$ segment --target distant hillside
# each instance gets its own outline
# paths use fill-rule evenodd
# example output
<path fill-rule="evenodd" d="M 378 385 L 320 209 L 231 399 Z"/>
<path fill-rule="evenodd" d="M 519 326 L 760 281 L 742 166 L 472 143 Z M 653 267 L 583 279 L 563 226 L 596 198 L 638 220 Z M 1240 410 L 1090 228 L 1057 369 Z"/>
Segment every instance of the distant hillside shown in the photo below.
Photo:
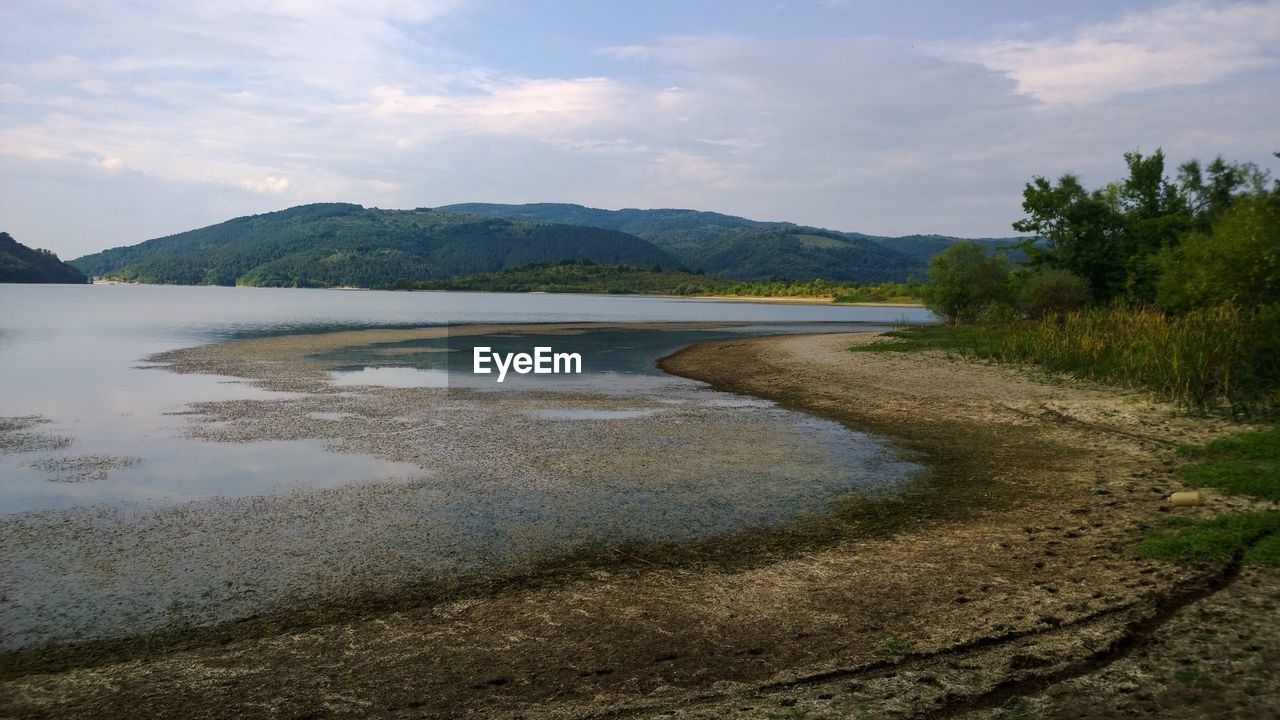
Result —
<path fill-rule="evenodd" d="M 1025 260 L 1025 253 L 1016 247 L 1021 238 L 960 238 L 937 235 L 910 235 L 898 237 L 884 237 L 864 236 L 890 248 L 906 254 L 925 262 L 955 242 L 963 240 L 980 244 L 991 250 L 999 250 L 1004 252 L 1012 259 L 1018 261 Z"/>
<path fill-rule="evenodd" d="M 770 277 L 807 278 L 820 277 L 867 282 L 905 279 L 909 274 L 923 275 L 928 259 L 960 238 L 931 235 L 914 235 L 895 238 L 803 227 L 787 222 L 763 222 L 719 213 L 680 209 L 637 209 L 605 210 L 564 203 L 540 203 L 519 205 L 471 203 L 447 206 L 439 209 L 500 217 L 585 225 L 632 233 L 670 252 L 688 267 L 736 278 L 761 279 Z M 993 247 L 1014 243 L 1012 239 L 978 239 L 979 243 Z"/>
<path fill-rule="evenodd" d="M 427 280 L 562 260 L 589 260 L 602 263 L 673 267 L 680 263 L 669 254 L 639 238 L 618 231 L 573 225 L 558 225 L 428 210 L 384 210 L 351 204 L 333 203 L 300 206 L 281 211 L 234 219 L 224 223 L 85 256 L 71 262 L 90 275 L 150 283 L 314 287 L 383 285 L 402 280 Z"/>
<path fill-rule="evenodd" d="M 89 278 L 77 269 L 63 262 L 53 253 L 46 250 L 30 248 L 16 241 L 7 232 L 0 232 L 0 283 L 48 283 L 81 284 L 89 282 Z"/>
<path fill-rule="evenodd" d="M 592 226 L 617 230 L 651 240 L 674 232 L 692 230 L 708 226 L 736 228 L 795 227 L 793 223 L 763 222 L 719 213 L 684 209 L 634 209 L 606 210 L 565 203 L 537 203 L 523 204 L 465 203 L 439 207 L 441 211 L 459 212 L 549 222 Z"/>
<path fill-rule="evenodd" d="M 587 225 L 632 233 L 673 254 L 684 266 L 735 279 L 766 279 L 772 277 L 807 279 L 818 277 L 865 282 L 900 280 L 923 271 L 923 262 L 862 237 L 779 222 L 763 222 L 717 213 L 678 209 L 628 209 L 609 211 L 568 204 L 530 204 L 526 205 L 464 204 L 440 208 L 493 216 Z"/>

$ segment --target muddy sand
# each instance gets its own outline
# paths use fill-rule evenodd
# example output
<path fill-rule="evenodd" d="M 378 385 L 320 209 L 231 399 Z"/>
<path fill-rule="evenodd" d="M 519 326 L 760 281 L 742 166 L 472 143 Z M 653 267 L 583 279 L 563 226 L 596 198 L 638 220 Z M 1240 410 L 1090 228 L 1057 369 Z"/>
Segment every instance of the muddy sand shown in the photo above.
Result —
<path fill-rule="evenodd" d="M 270 717 L 368 716 L 454 718 L 665 717 L 1078 717 L 1083 716 L 1262 717 L 1280 705 L 1274 667 L 1280 647 L 1273 622 L 1280 585 L 1275 569 L 1173 565 L 1136 558 L 1131 551 L 1141 524 L 1165 513 L 1203 515 L 1249 506 L 1250 501 L 1208 493 L 1201 507 L 1172 509 L 1164 499 L 1177 488 L 1175 446 L 1242 429 L 1220 421 L 1186 418 L 1140 395 L 1035 378 L 1023 372 L 929 354 L 897 355 L 847 352 L 867 335 L 785 336 L 706 343 L 666 358 L 663 368 L 723 390 L 758 396 L 887 437 L 903 456 L 931 468 L 895 497 L 850 503 L 820 527 L 684 548 L 641 547 L 571 560 L 530 575 L 450 593 L 405 587 L 387 601 L 259 618 L 181 637 L 163 635 L 44 656 L 12 654 L 4 658 L 0 711 L 13 716 Z M 308 338 L 229 343 L 173 361 L 177 370 L 230 373 L 281 389 L 317 391 L 319 369 L 300 359 L 321 344 L 369 338 Z"/>

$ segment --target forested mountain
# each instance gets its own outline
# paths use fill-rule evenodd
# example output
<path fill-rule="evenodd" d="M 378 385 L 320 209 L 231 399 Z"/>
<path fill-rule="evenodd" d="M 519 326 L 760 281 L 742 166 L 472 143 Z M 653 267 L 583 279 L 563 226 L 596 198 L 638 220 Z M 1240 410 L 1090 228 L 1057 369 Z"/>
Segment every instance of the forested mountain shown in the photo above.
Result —
<path fill-rule="evenodd" d="M 834 280 L 868 282 L 903 281 L 913 274 L 923 274 L 924 263 L 871 241 L 825 230 L 792 226 L 780 226 L 753 228 L 731 228 L 710 225 L 697 228 L 669 232 L 652 242 L 670 252 L 688 267 L 734 279 L 754 280 L 775 277 L 794 279 L 826 278 Z"/>
<path fill-rule="evenodd" d="M 400 281 L 428 280 L 562 260 L 589 260 L 602 263 L 673 267 L 679 264 L 671 255 L 635 236 L 611 230 L 573 225 L 559 225 L 429 210 L 384 210 L 351 204 L 335 203 L 306 205 L 270 213 L 233 219 L 224 223 L 85 256 L 71 262 L 90 275 L 150 283 L 317 287 L 382 285 Z"/>
<path fill-rule="evenodd" d="M 1026 256 L 1024 251 L 1015 246 L 1020 242 L 1020 238 L 984 238 L 964 239 L 955 237 L 938 235 L 912 235 L 896 237 L 879 237 L 850 233 L 850 235 L 864 237 L 927 263 L 930 259 L 955 243 L 962 240 L 979 244 L 990 250 L 1003 252 L 1016 261 L 1024 260 Z"/>
<path fill-rule="evenodd" d="M 927 259 L 953 240 L 937 236 L 882 238 L 690 210 L 599 210 L 571 204 L 496 205 L 464 204 L 435 209 L 387 210 L 330 202 L 234 219 L 223 223 L 78 258 L 71 263 L 90 275 L 147 283 L 318 287 L 347 286 L 370 287 L 441 279 L 461 275 L 486 273 L 537 263 L 584 260 L 609 265 L 690 269 L 737 280 L 785 279 L 870 282 L 901 281 L 922 275 Z"/>
<path fill-rule="evenodd" d="M 684 209 L 633 209 L 607 210 L 566 203 L 497 204 L 492 203 L 466 203 L 439 207 L 438 210 L 557 223 L 586 225 L 623 231 L 649 240 L 664 237 L 669 234 L 712 226 L 716 227 L 749 229 L 775 227 L 795 227 L 793 223 L 757 221 L 719 213 Z"/>
<path fill-rule="evenodd" d="M 835 279 L 867 281 L 900 280 L 913 273 L 921 274 L 929 259 L 960 238 L 935 235 L 887 237 L 803 227 L 787 222 L 763 222 L 724 214 L 681 209 L 637 209 L 605 210 L 564 203 L 539 203 L 518 205 L 472 203 L 444 206 L 442 210 L 609 228 L 637 235 L 672 253 L 688 267 L 737 278 L 756 279 L 777 276 L 798 278 L 827 277 Z M 1013 239 L 984 239 L 977 241 L 992 248 L 1014 244 Z"/>
<path fill-rule="evenodd" d="M 60 283 L 81 284 L 89 282 L 88 278 L 76 268 L 61 261 L 56 254 L 46 250 L 30 248 L 16 241 L 7 232 L 0 232 L 0 282 L 9 283 Z"/>

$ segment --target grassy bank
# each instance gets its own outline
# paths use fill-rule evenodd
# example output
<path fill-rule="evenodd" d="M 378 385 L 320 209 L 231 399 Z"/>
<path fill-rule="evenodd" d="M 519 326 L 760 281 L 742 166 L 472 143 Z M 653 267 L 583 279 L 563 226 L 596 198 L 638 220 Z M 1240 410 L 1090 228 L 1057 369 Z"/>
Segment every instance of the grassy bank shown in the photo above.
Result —
<path fill-rule="evenodd" d="M 1238 558 L 1246 564 L 1280 565 L 1280 511 L 1271 509 L 1247 513 L 1229 513 L 1206 519 L 1172 518 L 1146 531 L 1139 550 L 1147 556 L 1180 561 L 1223 562 Z M 1274 501 L 1280 500 L 1280 425 L 1268 430 L 1220 439 L 1203 446 L 1190 446 L 1179 449 L 1181 454 L 1198 460 L 1180 469 L 1184 480 L 1193 486 L 1213 488 L 1227 493 Z"/>
<path fill-rule="evenodd" d="M 1174 316 L 1150 309 L 1133 309 L 1117 306 L 1091 308 L 1040 319 L 912 328 L 892 332 L 886 340 L 855 349 L 862 352 L 903 351 L 936 348 L 1004 362 L 1027 364 L 1085 379 L 1148 390 L 1193 412 L 1223 412 L 1233 415 L 1272 416 L 1280 403 L 1280 313 L 1274 307 L 1248 311 L 1229 306 L 1200 309 Z"/>
<path fill-rule="evenodd" d="M 990 322 L 967 325 L 914 327 L 887 333 L 886 339 L 850 349 L 857 352 L 904 352 L 933 349 L 1005 362 L 1024 363 L 1097 381 L 1147 388 L 1192 410 L 1275 415 L 1277 408 L 1276 338 L 1275 315 L 1264 311 L 1248 313 L 1229 308 L 1196 311 L 1171 317 L 1155 311 L 1096 308 L 1038 321 Z M 1234 560 L 1257 565 L 1280 565 L 1280 510 L 1264 509 L 1253 512 L 1229 513 L 1209 518 L 1171 517 L 1146 528 L 1138 552 L 1144 556 L 1183 562 L 1228 562 Z M 1187 484 L 1272 502 L 1280 501 L 1280 425 L 1267 430 L 1223 438 L 1202 446 L 1183 446 L 1178 453 L 1195 461 L 1180 468 L 1180 474 Z"/>

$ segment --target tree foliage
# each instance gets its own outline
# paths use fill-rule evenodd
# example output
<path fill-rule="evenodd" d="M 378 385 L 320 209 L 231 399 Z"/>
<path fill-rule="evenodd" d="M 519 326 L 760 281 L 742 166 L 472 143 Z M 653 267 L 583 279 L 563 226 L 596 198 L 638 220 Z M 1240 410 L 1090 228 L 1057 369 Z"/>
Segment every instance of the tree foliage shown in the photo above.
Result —
<path fill-rule="evenodd" d="M 554 263 L 540 263 L 489 273 L 458 276 L 447 279 L 415 282 L 401 281 L 386 285 L 386 289 L 409 289 L 520 292 L 564 292 L 628 294 L 707 295 L 753 297 L 788 297 L 827 298 L 840 302 L 897 301 L 913 299 L 916 286 L 894 283 L 865 284 L 816 278 L 807 281 L 780 279 L 749 281 L 735 280 L 688 270 L 601 264 L 588 261 L 561 261 Z"/>
<path fill-rule="evenodd" d="M 1043 268 L 1028 275 L 1022 279 L 1018 297 L 1018 308 L 1026 315 L 1032 318 L 1039 318 L 1085 307 L 1090 303 L 1091 296 L 1088 282 L 1083 278 L 1067 270 L 1056 268 Z"/>
<path fill-rule="evenodd" d="M 1010 292 L 1010 273 L 1007 259 L 1002 255 L 989 253 L 984 247 L 975 243 L 958 242 L 949 247 L 930 261 L 927 280 L 922 289 L 923 300 L 930 309 L 952 324 L 973 321 L 984 310 L 994 303 L 1007 300 Z"/>
<path fill-rule="evenodd" d="M 72 262 L 90 274 L 148 283 L 320 287 L 343 286 L 368 287 L 402 281 L 414 282 L 565 259 L 673 267 L 680 264 L 667 253 L 639 238 L 612 230 L 438 212 L 422 209 L 410 211 L 386 210 L 336 203 L 301 206 L 278 212 L 234 219 L 217 225 L 80 258 Z"/>
<path fill-rule="evenodd" d="M 1229 302 L 1244 306 L 1257 306 L 1280 301 L 1280 196 L 1252 195 L 1240 199 L 1215 213 L 1216 217 L 1208 229 L 1192 232 L 1177 245 L 1166 248 L 1157 259 L 1161 274 L 1157 287 L 1159 304 L 1170 309 L 1184 311 L 1191 308 Z"/>
<path fill-rule="evenodd" d="M 0 232 L 0 282 L 9 283 L 51 283 L 80 284 L 89 282 L 89 278 L 76 268 L 63 262 L 52 251 L 31 248 L 19 243 L 6 232 Z"/>
<path fill-rule="evenodd" d="M 497 204 L 468 204 L 445 206 L 444 210 L 614 229 L 641 237 L 670 252 L 686 267 L 701 268 L 708 272 L 737 279 L 765 280 L 776 276 L 797 281 L 821 276 L 833 280 L 862 282 L 903 281 L 924 271 L 927 260 L 958 239 L 935 235 L 916 235 L 893 238 L 841 232 L 780 222 L 762 222 L 718 213 L 679 209 L 638 209 L 604 210 L 569 204 L 544 203 L 519 205 Z M 989 245 L 1012 245 L 1016 239 L 984 239 L 977 241 Z"/>
<path fill-rule="evenodd" d="M 1218 158 L 1205 166 L 1194 160 L 1181 165 L 1175 179 L 1167 176 L 1164 152 L 1158 150 L 1148 156 L 1136 151 L 1124 155 L 1128 172 L 1124 179 L 1090 191 L 1072 174 L 1063 175 L 1056 183 L 1038 176 L 1025 186 L 1023 206 L 1026 217 L 1014 223 L 1014 229 L 1031 235 L 1023 244 L 1032 267 L 1050 267 L 1069 271 L 1087 280 L 1094 300 L 1105 302 L 1119 298 L 1131 303 L 1153 303 L 1157 298 L 1159 284 L 1174 250 L 1193 233 L 1207 233 L 1241 197 L 1260 197 L 1276 193 L 1267 189 L 1267 175 L 1251 163 L 1233 164 Z"/>

